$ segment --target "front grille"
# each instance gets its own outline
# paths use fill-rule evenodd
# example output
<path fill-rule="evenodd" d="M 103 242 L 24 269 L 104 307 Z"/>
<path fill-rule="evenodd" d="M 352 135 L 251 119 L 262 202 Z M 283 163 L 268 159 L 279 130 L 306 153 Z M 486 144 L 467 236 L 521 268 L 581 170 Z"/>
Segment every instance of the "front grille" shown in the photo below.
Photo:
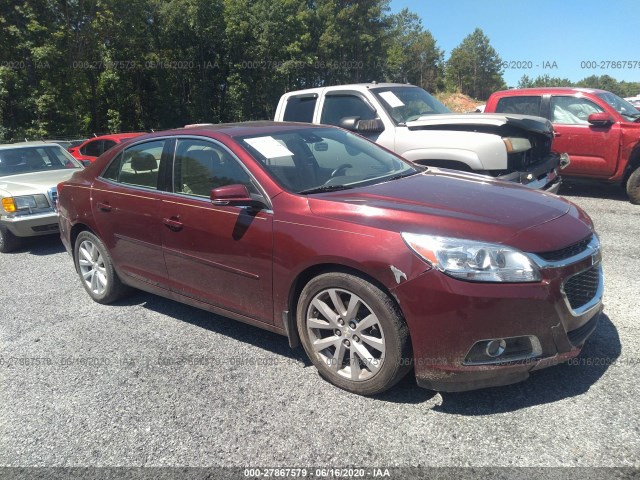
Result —
<path fill-rule="evenodd" d="M 600 315 L 596 315 L 586 323 L 580 327 L 567 333 L 567 335 L 572 345 L 577 347 L 584 343 L 584 342 L 593 332 L 596 328 L 600 319 Z"/>
<path fill-rule="evenodd" d="M 600 266 L 596 265 L 591 268 L 571 277 L 564 283 L 563 290 L 569 304 L 573 310 L 577 310 L 592 301 L 597 294 L 601 276 Z"/>
<path fill-rule="evenodd" d="M 59 227 L 57 223 L 56 224 L 52 224 L 32 227 L 33 231 L 38 233 L 47 232 L 51 232 L 58 231 Z"/>
<path fill-rule="evenodd" d="M 594 235 L 590 235 L 590 236 L 576 243 L 562 249 L 554 251 L 548 252 L 537 253 L 535 254 L 547 261 L 560 261 L 572 257 L 581 253 L 586 250 Z"/>

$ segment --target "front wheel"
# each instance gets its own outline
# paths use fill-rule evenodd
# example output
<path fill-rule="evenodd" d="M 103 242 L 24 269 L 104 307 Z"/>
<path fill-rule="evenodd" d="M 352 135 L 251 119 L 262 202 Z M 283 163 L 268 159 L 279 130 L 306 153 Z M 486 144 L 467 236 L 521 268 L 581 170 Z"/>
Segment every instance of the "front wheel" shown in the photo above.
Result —
<path fill-rule="evenodd" d="M 0 225 L 0 253 L 6 253 L 10 252 L 14 250 L 19 246 L 20 242 L 19 238 L 13 234 L 7 229 Z"/>
<path fill-rule="evenodd" d="M 327 273 L 314 278 L 303 289 L 297 306 L 297 323 L 303 347 L 323 378 L 343 389 L 360 395 L 373 395 L 387 390 L 400 380 L 410 369 L 412 356 L 408 328 L 397 306 L 381 289 L 360 277 L 344 273 Z"/>
<path fill-rule="evenodd" d="M 103 304 L 112 303 L 126 294 L 129 289 L 121 281 L 114 269 L 110 255 L 101 240 L 91 232 L 83 231 L 77 237 L 74 248 L 74 256 L 76 268 L 84 288 L 94 301 Z"/>
<path fill-rule="evenodd" d="M 626 185 L 626 189 L 629 199 L 632 204 L 640 205 L 640 166 L 635 169 L 635 171 L 628 177 Z"/>

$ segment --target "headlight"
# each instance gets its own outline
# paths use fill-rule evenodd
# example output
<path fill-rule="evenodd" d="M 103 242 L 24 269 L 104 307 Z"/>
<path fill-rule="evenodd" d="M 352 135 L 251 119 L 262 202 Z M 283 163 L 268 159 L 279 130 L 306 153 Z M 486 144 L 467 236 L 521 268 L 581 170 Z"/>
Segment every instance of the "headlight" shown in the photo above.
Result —
<path fill-rule="evenodd" d="M 45 195 L 40 194 L 36 195 L 30 195 L 11 197 L 6 197 L 2 199 L 2 205 L 5 211 L 9 213 L 13 213 L 22 210 L 27 210 L 39 208 L 47 208 L 49 205 L 46 199 Z"/>
<path fill-rule="evenodd" d="M 36 199 L 32 196 L 21 196 L 19 197 L 14 197 L 15 205 L 18 210 L 32 208 L 36 208 L 37 204 Z"/>
<path fill-rule="evenodd" d="M 402 237 L 411 250 L 434 267 L 446 274 L 459 279 L 478 282 L 506 282 L 510 283 L 529 282 L 536 282 L 542 279 L 538 268 L 524 253 L 516 249 L 502 245 L 469 240 L 409 233 L 402 233 Z"/>

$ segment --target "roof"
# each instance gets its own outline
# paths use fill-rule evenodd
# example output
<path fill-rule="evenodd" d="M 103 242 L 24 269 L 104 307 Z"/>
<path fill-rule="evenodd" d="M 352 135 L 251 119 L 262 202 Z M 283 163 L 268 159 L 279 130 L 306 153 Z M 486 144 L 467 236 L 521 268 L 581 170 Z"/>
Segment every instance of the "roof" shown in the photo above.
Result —
<path fill-rule="evenodd" d="M 343 90 L 354 89 L 364 89 L 402 87 L 415 88 L 419 88 L 416 86 L 411 84 L 395 83 L 358 83 L 354 84 L 335 85 L 291 91 L 284 94 L 288 96 L 294 95 L 292 96 L 302 95 L 306 93 L 319 93 L 323 91 Z"/>
<path fill-rule="evenodd" d="M 155 132 L 163 135 L 216 133 L 221 133 L 230 137 L 254 134 L 265 134 L 294 129 L 305 128 L 331 128 L 330 126 L 293 122 L 257 121 L 221 124 L 195 124 L 184 128 L 160 132 Z"/>
<path fill-rule="evenodd" d="M 511 94 L 518 95 L 526 93 L 534 94 L 569 93 L 589 93 L 593 94 L 604 93 L 608 93 L 606 90 L 574 87 L 536 87 L 532 88 L 512 89 L 497 92 L 494 94 L 507 95 Z"/>

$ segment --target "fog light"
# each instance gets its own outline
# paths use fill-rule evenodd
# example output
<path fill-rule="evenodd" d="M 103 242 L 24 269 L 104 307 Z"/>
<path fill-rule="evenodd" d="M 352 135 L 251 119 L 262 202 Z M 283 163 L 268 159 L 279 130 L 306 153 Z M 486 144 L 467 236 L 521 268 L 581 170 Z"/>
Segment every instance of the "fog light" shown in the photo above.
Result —
<path fill-rule="evenodd" d="M 525 335 L 527 336 L 486 339 L 475 342 L 465 357 L 463 364 L 468 365 L 480 365 L 503 364 L 510 362 L 524 361 L 538 357 L 542 354 L 542 350 L 541 345 L 537 337 L 533 335 Z"/>
<path fill-rule="evenodd" d="M 486 347 L 486 354 L 490 357 L 495 358 L 503 354 L 506 348 L 506 341 L 503 339 L 497 339 L 489 342 Z"/>

